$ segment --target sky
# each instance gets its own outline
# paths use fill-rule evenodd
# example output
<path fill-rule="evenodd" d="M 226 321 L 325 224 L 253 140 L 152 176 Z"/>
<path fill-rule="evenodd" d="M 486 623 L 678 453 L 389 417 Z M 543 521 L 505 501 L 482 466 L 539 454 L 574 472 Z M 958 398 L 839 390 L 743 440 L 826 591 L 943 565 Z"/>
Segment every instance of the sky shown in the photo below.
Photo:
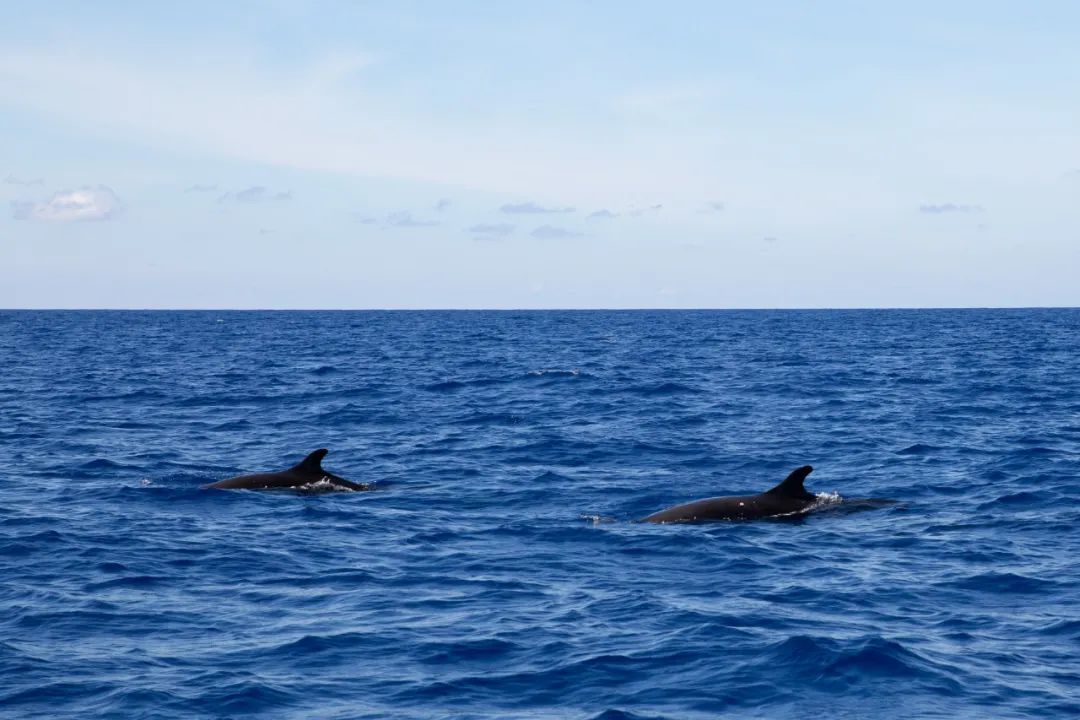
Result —
<path fill-rule="evenodd" d="M 538 2 L 97 2 L 4 0 L 0 39 L 0 308 L 784 308 L 1080 306 L 1080 2 L 964 2 Z"/>

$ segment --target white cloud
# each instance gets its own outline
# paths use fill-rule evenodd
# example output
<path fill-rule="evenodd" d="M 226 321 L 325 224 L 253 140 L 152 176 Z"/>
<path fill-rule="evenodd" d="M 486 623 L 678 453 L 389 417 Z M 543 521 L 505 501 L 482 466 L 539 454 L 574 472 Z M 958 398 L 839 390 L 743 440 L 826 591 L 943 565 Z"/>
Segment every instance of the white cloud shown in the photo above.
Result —
<path fill-rule="evenodd" d="M 948 203 L 942 204 L 926 204 L 919 207 L 920 212 L 928 214 L 963 213 L 982 212 L 983 208 L 978 205 L 969 205 Z"/>
<path fill-rule="evenodd" d="M 663 208 L 663 204 L 654 204 L 642 207 L 640 206 L 632 206 L 627 210 L 627 214 L 634 217 L 638 217 L 646 214 L 659 213 Z"/>
<path fill-rule="evenodd" d="M 24 179 L 19 178 L 11 174 L 8 174 L 3 181 L 5 184 L 25 186 L 41 185 L 45 183 L 43 178 Z"/>
<path fill-rule="evenodd" d="M 783 204 L 784 223 L 831 227 L 843 221 L 879 222 L 898 206 L 917 209 L 927 193 L 979 192 L 989 207 L 995 187 L 1060 173 L 1058 166 L 1077 134 L 1063 119 L 1062 131 L 1017 133 L 1012 128 L 1050 128 L 1068 114 L 965 92 L 944 102 L 934 90 L 920 87 L 885 93 L 854 119 L 822 112 L 793 125 L 767 106 L 758 106 L 758 83 L 740 75 L 719 86 L 714 78 L 672 80 L 672 86 L 592 96 L 574 117 L 604 117 L 605 110 L 616 113 L 612 122 L 540 117 L 509 110 L 495 122 L 478 122 L 471 113 L 440 113 L 441 104 L 393 83 L 401 71 L 393 54 L 380 64 L 358 54 L 290 61 L 286 68 L 266 61 L 258 50 L 241 42 L 222 50 L 203 39 L 196 54 L 183 44 L 141 54 L 89 33 L 62 44 L 9 44 L 0 55 L 0 107 L 67 125 L 79 141 L 107 140 L 295 170 L 337 173 L 356 178 L 427 183 L 431 199 L 481 190 L 497 208 L 507 198 L 533 198 L 543 205 L 556 202 L 644 215 L 653 198 L 677 198 L 682 205 L 663 209 L 671 222 L 684 221 L 680 207 L 700 208 L 722 187 L 729 205 L 748 219 Z M 915 113 L 911 129 L 896 120 L 899 107 Z M 657 115 L 682 117 L 678 123 L 656 122 Z M 924 157 L 942 158 L 928 168 Z"/>
<path fill-rule="evenodd" d="M 16 202 L 12 204 L 14 218 L 19 219 L 64 222 L 95 220 L 107 220 L 116 216 L 120 209 L 120 202 L 113 190 L 103 184 L 95 187 L 86 186 L 76 190 L 57 192 L 49 200 L 38 202 Z"/>
<path fill-rule="evenodd" d="M 575 237 L 580 237 L 582 233 L 568 230 L 564 228 L 548 225 L 544 225 L 536 228 L 530 233 L 531 237 L 544 240 L 551 239 L 561 239 Z"/>
<path fill-rule="evenodd" d="M 498 224 L 478 224 L 467 228 L 468 232 L 490 239 L 507 237 L 515 230 L 514 224 L 500 223 Z"/>
<path fill-rule="evenodd" d="M 614 213 L 606 209 L 602 209 L 591 213 L 587 217 L 588 220 L 600 220 L 613 219 L 618 217 L 618 213 Z"/>
<path fill-rule="evenodd" d="M 662 139 L 633 136 L 622 138 L 598 137 L 588 130 L 508 123 L 496 129 L 444 121 L 433 123 L 429 114 L 403 112 L 395 98 L 356 82 L 356 76 L 373 73 L 369 60 L 312 62 L 284 73 L 254 65 L 250 55 L 231 50 L 216 55 L 205 47 L 197 63 L 175 63 L 123 57 L 107 46 L 68 47 L 6 48 L 0 59 L 0 104 L 71 122 L 83 131 L 183 151 L 203 152 L 272 166 L 433 183 L 465 189 L 525 194 L 559 192 L 580 196 L 626 197 L 672 185 L 673 177 L 700 187 L 703 183 L 682 159 L 694 154 L 667 148 Z M 654 148 L 649 161 L 627 166 L 624 156 L 631 144 Z"/>
<path fill-rule="evenodd" d="M 387 224 L 396 227 L 401 227 L 408 228 L 436 226 L 440 224 L 438 221 L 422 220 L 413 218 L 411 212 L 403 210 L 389 214 L 386 219 Z"/>
<path fill-rule="evenodd" d="M 563 213 L 572 213 L 576 209 L 572 207 L 548 207 L 542 206 L 534 202 L 529 202 L 505 204 L 499 208 L 501 212 L 509 214 L 540 214 Z"/>
<path fill-rule="evenodd" d="M 263 186 L 252 186 L 236 192 L 228 192 L 219 197 L 218 201 L 221 202 L 233 201 L 241 203 L 284 202 L 292 199 L 291 191 L 286 191 L 272 192 L 267 188 Z"/>
<path fill-rule="evenodd" d="M 715 97 L 715 91 L 700 85 L 685 85 L 658 88 L 640 89 L 627 94 L 620 99 L 620 105 L 628 110 L 660 116 L 669 116 L 679 111 L 699 106 Z"/>

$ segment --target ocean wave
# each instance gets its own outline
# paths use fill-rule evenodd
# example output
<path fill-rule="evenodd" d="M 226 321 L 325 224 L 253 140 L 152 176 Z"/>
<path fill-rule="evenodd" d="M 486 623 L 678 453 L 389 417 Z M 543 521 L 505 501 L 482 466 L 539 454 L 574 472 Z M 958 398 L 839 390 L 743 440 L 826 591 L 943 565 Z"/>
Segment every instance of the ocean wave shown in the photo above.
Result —
<path fill-rule="evenodd" d="M 966 577 L 940 582 L 940 586 L 994 593 L 1024 594 L 1045 592 L 1053 588 L 1057 585 L 1055 581 L 1022 575 L 1017 573 L 992 571 L 977 573 Z"/>
<path fill-rule="evenodd" d="M 895 452 L 900 455 L 927 455 L 942 452 L 946 448 L 920 443 L 916 443 Z"/>
<path fill-rule="evenodd" d="M 959 689 L 960 683 L 951 669 L 919 655 L 899 642 L 875 636 L 840 641 L 804 635 L 788 638 L 774 645 L 763 655 L 754 659 L 753 665 L 781 669 L 783 673 L 805 678 L 814 684 L 843 686 L 885 679 L 930 683 L 949 690 Z"/>
<path fill-rule="evenodd" d="M 624 392 L 645 397 L 662 397 L 689 394 L 696 394 L 700 392 L 698 389 L 685 384 L 669 381 L 657 383 L 650 383 L 630 386 L 623 389 Z"/>
<path fill-rule="evenodd" d="M 526 377 L 543 378 L 555 379 L 560 378 L 569 378 L 588 377 L 588 374 L 583 374 L 580 370 L 576 369 L 565 370 L 544 368 L 546 369 L 540 369 L 532 370 L 527 373 Z"/>

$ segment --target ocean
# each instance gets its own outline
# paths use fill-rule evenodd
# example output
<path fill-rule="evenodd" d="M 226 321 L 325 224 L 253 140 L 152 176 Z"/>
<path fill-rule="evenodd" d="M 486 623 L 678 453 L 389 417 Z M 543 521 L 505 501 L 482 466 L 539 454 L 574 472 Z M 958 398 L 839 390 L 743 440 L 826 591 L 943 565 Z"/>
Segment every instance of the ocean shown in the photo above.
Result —
<path fill-rule="evenodd" d="M 15 718 L 571 718 L 585 720 L 740 718 L 1077 718 L 1080 710 L 1080 310 L 320 312 L 0 311 L 0 716 Z M 655 526 L 633 521 L 681 501 L 767 490 L 804 463 L 815 466 L 805 485 L 831 502 L 794 519 Z M 375 492 L 306 493 L 203 490 L 202 485 L 237 474 L 286 468 L 324 446 L 328 471 L 376 486 Z"/>

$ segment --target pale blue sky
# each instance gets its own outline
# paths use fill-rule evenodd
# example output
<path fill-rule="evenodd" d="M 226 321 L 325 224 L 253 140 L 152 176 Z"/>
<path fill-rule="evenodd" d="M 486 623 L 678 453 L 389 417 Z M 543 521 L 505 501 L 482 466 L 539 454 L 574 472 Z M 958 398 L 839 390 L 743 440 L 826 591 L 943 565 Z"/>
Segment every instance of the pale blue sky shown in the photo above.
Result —
<path fill-rule="evenodd" d="M 1080 305 L 1080 4 L 1073 2 L 818 2 L 498 2 L 54 2 L 5 0 L 0 37 L 0 307 L 369 308 L 681 307 L 904 307 Z"/>

